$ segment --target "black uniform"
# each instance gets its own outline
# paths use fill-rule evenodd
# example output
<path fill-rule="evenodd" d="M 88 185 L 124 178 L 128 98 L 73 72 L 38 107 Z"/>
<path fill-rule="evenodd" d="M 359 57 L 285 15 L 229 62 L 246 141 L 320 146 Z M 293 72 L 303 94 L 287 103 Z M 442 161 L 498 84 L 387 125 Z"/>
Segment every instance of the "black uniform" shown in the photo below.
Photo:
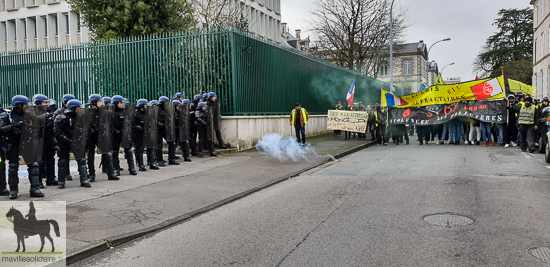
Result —
<path fill-rule="evenodd" d="M 122 140 L 122 136 L 123 126 L 124 120 L 128 119 L 125 114 L 124 109 L 120 109 L 115 106 L 113 124 L 113 163 L 115 171 L 117 176 L 120 175 L 120 171 L 119 152 Z M 131 148 L 124 148 L 125 157 L 127 161 L 129 173 L 132 175 L 137 175 L 134 162 L 132 153 Z"/>
<path fill-rule="evenodd" d="M 195 112 L 195 119 L 199 136 L 198 150 L 198 154 L 201 158 L 202 154 L 203 147 L 208 148 L 211 156 L 216 156 L 213 143 L 213 140 L 207 140 L 207 125 L 209 117 L 208 112 L 208 111 L 198 108 Z"/>
<path fill-rule="evenodd" d="M 195 113 L 199 102 L 197 101 L 193 101 L 190 107 L 190 126 L 191 138 L 189 142 L 190 143 L 191 155 L 193 156 L 197 156 L 197 128 L 195 124 Z"/>
<path fill-rule="evenodd" d="M 143 158 L 144 146 L 144 140 L 145 118 L 145 113 L 146 115 L 145 109 L 137 108 L 135 114 L 135 118 L 134 129 L 133 134 L 134 132 L 134 141 L 136 162 L 141 171 L 146 170 L 144 164 Z M 159 169 L 156 165 L 154 157 L 154 153 L 155 149 L 153 148 L 147 148 L 147 152 L 148 164 L 150 167 L 150 169 Z"/>
<path fill-rule="evenodd" d="M 9 161 L 8 170 L 8 183 L 10 187 L 10 198 L 17 198 L 19 179 L 18 173 L 19 169 L 19 148 L 21 135 L 21 131 L 24 119 L 24 111 L 17 107 L 11 112 L 11 120 L 8 113 L 6 112 L 0 114 L 0 125 L 2 133 L 5 138 L 5 144 L 7 148 L 7 160 Z M 43 195 L 39 189 L 40 185 L 39 176 L 39 162 L 27 162 L 27 168 L 31 191 L 31 196 L 43 197 Z"/>
<path fill-rule="evenodd" d="M 99 122 L 100 109 L 94 106 L 92 109 L 92 122 L 89 128 L 89 131 L 87 147 L 88 154 L 87 156 L 89 179 L 90 182 L 95 182 L 96 173 L 95 168 L 95 155 L 96 147 L 98 142 Z M 105 170 L 107 174 L 109 180 L 118 180 L 114 169 L 113 162 L 113 158 L 111 153 L 101 154 L 101 164 Z"/>
<path fill-rule="evenodd" d="M 40 183 L 42 187 L 42 179 L 46 179 L 46 185 L 57 185 L 55 173 L 55 146 L 56 146 L 54 134 L 54 123 L 56 110 L 54 106 L 49 106 L 47 110 L 46 117 L 46 126 L 44 134 L 44 144 L 43 149 L 42 162 L 40 162 Z"/>
<path fill-rule="evenodd" d="M 72 112 L 67 113 L 56 116 L 54 123 L 54 134 L 59 147 L 58 158 L 58 180 L 59 188 L 64 188 L 65 184 L 65 177 L 70 174 L 69 166 L 71 142 L 73 138 L 73 126 L 75 123 L 76 114 Z M 86 157 L 75 159 L 77 163 L 81 186 L 90 187 L 88 180 L 88 175 L 86 167 Z"/>
<path fill-rule="evenodd" d="M 0 195 L 5 195 L 9 194 L 9 191 L 5 188 L 7 187 L 6 174 L 5 176 L 6 168 L 5 162 L 6 160 L 6 150 L 5 152 L 6 147 L 4 142 L 4 138 L 2 133 L 2 129 L 0 126 Z M 0 117 L 7 116 L 9 116 L 5 110 L 0 107 Z"/>
<path fill-rule="evenodd" d="M 213 108 L 213 113 L 214 111 L 213 117 L 215 121 L 220 117 L 219 114 L 220 111 L 216 102 L 219 101 L 221 100 L 217 99 L 216 100 L 216 101 L 209 99 L 207 102 L 207 106 L 212 106 Z M 221 149 L 225 149 L 227 148 L 224 143 L 221 134 L 221 130 L 219 129 L 215 129 L 215 132 L 216 138 L 218 141 L 218 147 Z M 220 122 L 219 122 L 217 123 L 222 123 Z"/>
<path fill-rule="evenodd" d="M 163 159 L 163 140 L 166 140 L 166 112 L 164 104 L 159 104 L 159 114 L 157 123 L 158 129 L 157 141 L 156 156 L 157 161 L 159 166 L 164 167 L 165 163 Z M 175 161 L 175 141 L 168 142 L 167 140 L 168 145 L 168 149 L 169 155 L 168 154 L 169 164 L 180 164 Z"/>

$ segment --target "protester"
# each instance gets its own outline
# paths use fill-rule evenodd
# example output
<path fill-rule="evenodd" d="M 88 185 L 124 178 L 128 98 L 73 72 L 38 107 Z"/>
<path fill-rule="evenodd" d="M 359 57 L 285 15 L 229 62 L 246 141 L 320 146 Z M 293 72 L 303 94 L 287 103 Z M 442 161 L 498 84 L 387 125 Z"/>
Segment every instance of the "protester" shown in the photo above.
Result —
<path fill-rule="evenodd" d="M 530 153 L 535 153 L 535 132 L 538 128 L 538 110 L 532 103 L 532 98 L 527 96 L 524 100 L 524 105 L 516 105 L 516 111 L 518 114 L 518 121 L 520 133 L 520 137 L 521 143 L 520 142 L 521 151 L 526 152 L 528 148 Z"/>
<path fill-rule="evenodd" d="M 334 107 L 335 110 L 343 110 L 344 108 L 341 103 L 341 101 L 338 101 L 336 105 Z M 341 136 L 341 132 L 343 131 L 340 130 L 334 130 L 334 134 L 333 135 L 334 137 L 339 136 Z"/>
<path fill-rule="evenodd" d="M 293 109 L 290 115 L 289 122 L 290 120 L 290 125 L 294 127 L 296 132 L 297 142 L 302 146 L 306 144 L 306 140 L 305 127 L 309 118 L 309 115 L 304 107 L 303 109 L 300 104 L 296 102 L 295 107 L 295 109 Z"/>
<path fill-rule="evenodd" d="M 482 137 L 481 132 L 480 123 L 478 120 L 472 119 L 470 122 L 470 127 L 469 136 L 470 144 L 472 145 L 477 144 L 475 145 L 480 145 L 481 137 Z M 475 138 L 474 136 L 474 131 L 476 134 Z M 473 141 L 476 140 L 476 142 Z"/>
<path fill-rule="evenodd" d="M 483 146 L 487 146 L 487 143 L 489 143 L 489 146 L 492 146 L 493 144 L 491 140 L 491 123 L 489 122 L 483 122 L 482 120 L 481 124 L 482 136 L 484 142 Z"/>

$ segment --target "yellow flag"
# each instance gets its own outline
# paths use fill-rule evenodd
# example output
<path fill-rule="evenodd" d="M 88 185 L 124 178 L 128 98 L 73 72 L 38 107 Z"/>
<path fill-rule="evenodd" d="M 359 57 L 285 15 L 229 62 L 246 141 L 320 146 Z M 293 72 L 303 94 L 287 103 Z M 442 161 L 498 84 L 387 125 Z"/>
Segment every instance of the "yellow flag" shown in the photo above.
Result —
<path fill-rule="evenodd" d="M 383 107 L 389 106 L 402 107 L 414 107 L 431 105 L 436 104 L 448 104 L 462 101 L 493 100 L 504 99 L 504 85 L 502 76 L 497 78 L 471 81 L 457 84 L 445 85 L 435 85 L 411 95 L 403 96 L 396 96 L 386 91 L 382 90 L 382 96 L 381 103 Z"/>
<path fill-rule="evenodd" d="M 528 84 L 521 83 L 521 82 L 510 79 L 508 79 L 510 90 L 510 91 L 515 92 L 515 93 L 520 92 L 524 94 L 530 94 L 531 96 L 535 96 L 537 91 L 536 87 L 527 85 Z"/>

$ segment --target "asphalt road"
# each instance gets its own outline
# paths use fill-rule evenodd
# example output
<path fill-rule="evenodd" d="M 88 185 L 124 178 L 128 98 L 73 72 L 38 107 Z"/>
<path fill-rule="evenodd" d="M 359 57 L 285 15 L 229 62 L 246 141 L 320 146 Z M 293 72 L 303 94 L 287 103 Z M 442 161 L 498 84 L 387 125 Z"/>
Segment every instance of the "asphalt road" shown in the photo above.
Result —
<path fill-rule="evenodd" d="M 372 147 L 349 156 L 339 162 L 326 165 L 180 224 L 78 262 L 72 266 L 549 266 L 527 253 L 530 248 L 550 246 L 550 172 L 541 154 L 525 154 L 515 148 L 441 145 L 423 145 Z M 467 216 L 475 220 L 473 224 L 457 227 L 446 227 L 429 224 L 422 220 L 422 216 L 446 212 Z"/>

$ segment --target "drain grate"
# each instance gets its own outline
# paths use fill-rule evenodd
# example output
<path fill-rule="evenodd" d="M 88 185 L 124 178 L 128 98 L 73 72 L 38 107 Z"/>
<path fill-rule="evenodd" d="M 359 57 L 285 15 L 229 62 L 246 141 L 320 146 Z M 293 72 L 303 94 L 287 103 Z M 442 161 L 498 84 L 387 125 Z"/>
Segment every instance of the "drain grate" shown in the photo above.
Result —
<path fill-rule="evenodd" d="M 425 222 L 433 225 L 447 227 L 449 228 L 470 225 L 476 222 L 474 219 L 464 215 L 455 214 L 451 213 L 441 213 L 439 214 L 435 214 L 423 216 L 421 219 Z"/>
<path fill-rule="evenodd" d="M 528 253 L 532 256 L 546 263 L 550 263 L 550 248 L 546 247 L 535 247 L 537 248 L 532 248 L 528 250 Z"/>

